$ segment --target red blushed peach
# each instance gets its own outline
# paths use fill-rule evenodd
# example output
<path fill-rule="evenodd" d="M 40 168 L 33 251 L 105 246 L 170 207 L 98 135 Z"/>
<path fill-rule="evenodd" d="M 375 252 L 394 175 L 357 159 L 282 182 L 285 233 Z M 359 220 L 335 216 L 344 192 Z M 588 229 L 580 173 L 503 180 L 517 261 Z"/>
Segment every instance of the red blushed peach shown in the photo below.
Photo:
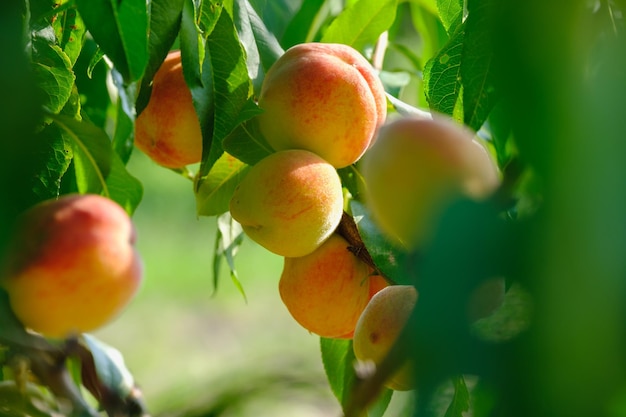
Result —
<path fill-rule="evenodd" d="M 50 337 L 61 338 L 71 334 L 94 330 L 115 317 L 134 296 L 142 280 L 142 262 L 134 247 L 135 232 L 129 216 L 120 206 L 111 200 L 97 195 L 66 195 L 58 199 L 39 203 L 24 213 L 16 230 L 4 268 L 2 283 L 10 296 L 10 304 L 16 316 L 26 327 Z"/>
<path fill-rule="evenodd" d="M 315 251 L 307 256 L 296 258 L 285 258 L 283 270 L 279 283 L 280 296 L 288 310 L 298 323 L 311 332 L 324 337 L 348 337 L 353 331 L 357 321 L 369 299 L 369 267 L 355 256 L 349 249 L 349 243 L 338 234 L 334 234 Z"/>
<path fill-rule="evenodd" d="M 250 238 L 273 253 L 288 257 L 298 257 L 308 255 L 320 246 L 333 232 L 340 222 L 343 211 L 343 195 L 341 181 L 335 169 L 316 154 L 303 150 L 287 150 L 274 153 L 261 160 L 251 168 L 233 193 L 230 203 L 230 212 L 233 218 L 241 224 L 244 231 Z"/>
<path fill-rule="evenodd" d="M 386 116 L 386 98 L 384 88 L 368 61 L 356 50 L 346 45 L 338 44 L 307 43 L 294 46 L 286 51 L 274 64 L 267 73 L 263 83 L 259 99 L 259 106 L 265 111 L 258 117 L 260 130 L 269 144 L 276 150 L 293 149 L 306 149 L 319 155 L 337 168 L 345 167 L 357 161 L 369 146 L 377 128 L 384 123 Z"/>
<path fill-rule="evenodd" d="M 455 198 L 466 197 L 478 200 L 488 197 L 498 187 L 500 180 L 497 166 L 488 152 L 474 137 L 473 133 L 448 117 L 437 116 L 433 119 L 402 118 L 388 124 L 380 129 L 376 142 L 361 159 L 359 167 L 362 173 L 365 185 L 364 192 L 366 204 L 371 211 L 375 221 L 389 239 L 409 249 L 419 248 L 429 240 L 440 213 Z"/>
<path fill-rule="evenodd" d="M 159 165 L 170 168 L 179 168 L 192 164 L 200 162 L 202 157 L 202 137 L 199 120 L 192 101 L 192 96 L 183 76 L 180 51 L 174 51 L 169 53 L 154 77 L 151 94 L 148 104 L 137 118 L 135 126 L 135 145 Z"/>

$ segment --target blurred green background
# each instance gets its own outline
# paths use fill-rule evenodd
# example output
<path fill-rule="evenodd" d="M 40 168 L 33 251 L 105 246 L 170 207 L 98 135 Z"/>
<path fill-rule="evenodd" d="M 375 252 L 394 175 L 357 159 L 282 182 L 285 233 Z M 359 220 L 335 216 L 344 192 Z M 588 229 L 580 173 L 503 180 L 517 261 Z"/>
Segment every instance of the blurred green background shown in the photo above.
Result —
<path fill-rule="evenodd" d="M 137 229 L 138 239 L 137 246 L 145 263 L 145 278 L 141 291 L 128 308 L 115 320 L 94 335 L 120 350 L 143 392 L 149 409 L 154 414 L 231 415 L 320 416 L 339 415 L 339 407 L 326 382 L 319 351 L 319 338 L 309 333 L 294 321 L 280 300 L 277 288 L 283 260 L 246 239 L 235 261 L 240 279 L 247 296 L 247 302 L 232 282 L 227 267 L 223 265 L 217 292 L 213 287 L 212 263 L 216 234 L 215 218 L 197 217 L 191 181 L 172 171 L 160 167 L 136 150 L 128 165 L 128 170 L 144 184 L 144 197 L 133 218 Z"/>

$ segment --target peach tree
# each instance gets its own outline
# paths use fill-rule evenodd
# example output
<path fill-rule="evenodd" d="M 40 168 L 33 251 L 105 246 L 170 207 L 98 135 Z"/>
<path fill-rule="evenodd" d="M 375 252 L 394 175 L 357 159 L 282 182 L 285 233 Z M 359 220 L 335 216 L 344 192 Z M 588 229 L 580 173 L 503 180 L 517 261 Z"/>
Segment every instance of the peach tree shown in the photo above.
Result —
<path fill-rule="evenodd" d="M 48 334 L 25 320 L 40 298 L 21 300 L 15 308 L 15 270 L 35 262 L 42 250 L 35 244 L 46 237 L 42 224 L 59 220 L 22 220 L 31 208 L 72 195 L 99 195 L 117 204 L 130 217 L 142 201 L 142 182 L 125 169 L 132 152 L 150 152 L 151 139 L 140 145 L 148 130 L 169 130 L 170 146 L 189 146 L 197 135 L 195 159 L 162 167 L 189 179 L 199 216 L 212 217 L 219 224 L 214 264 L 226 263 L 238 288 L 235 255 L 244 238 L 263 244 L 267 212 L 281 206 L 272 218 L 294 219 L 314 207 L 321 213 L 296 223 L 318 237 L 313 249 L 286 257 L 280 292 L 297 321 L 339 325 L 331 332 L 308 329 L 320 336 L 321 358 L 330 387 L 345 416 L 384 416 L 397 389 L 409 389 L 413 397 L 402 416 L 626 416 L 626 255 L 626 117 L 626 43 L 623 16 L 626 7 L 621 0 L 592 0 L 503 2 L 495 0 L 229 0 L 5 0 L 0 6 L 0 139 L 0 414 L 14 416 L 146 416 L 150 409 L 120 353 L 64 316 L 63 334 Z M 175 100 L 149 119 L 151 100 L 159 95 L 159 71 L 173 51 L 180 51 Z M 60 266 L 44 289 L 63 295 L 64 304 L 85 303 L 85 293 L 73 290 Z M 97 277 L 114 266 L 71 266 L 71 276 Z M 300 229 L 278 239 L 279 247 L 291 247 L 306 235 Z M 286 153 L 301 155 L 279 170 L 273 161 Z M 87 226 L 66 232 L 80 242 L 94 229 Z M 333 208 L 314 206 L 327 194 L 333 199 Z M 298 49 L 303 46 L 314 54 L 300 63 Z M 357 157 L 333 162 L 342 149 Z M 59 306 L 52 304 L 44 313 L 50 322 Z M 392 299 L 397 289 L 408 301 Z M 352 287 L 337 284 L 344 275 Z M 340 45 L 326 56 L 327 45 Z M 186 122 L 170 129 L 172 120 Z M 26 280 L 19 288 L 33 289 Z"/>

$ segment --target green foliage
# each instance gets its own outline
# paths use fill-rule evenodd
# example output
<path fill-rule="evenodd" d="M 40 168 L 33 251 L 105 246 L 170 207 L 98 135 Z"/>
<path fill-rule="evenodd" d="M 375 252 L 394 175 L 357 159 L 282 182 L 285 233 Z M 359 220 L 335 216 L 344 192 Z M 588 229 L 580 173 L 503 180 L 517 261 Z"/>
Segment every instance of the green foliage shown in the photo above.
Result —
<path fill-rule="evenodd" d="M 112 198 L 132 214 L 142 200 L 142 183 L 125 169 L 133 149 L 134 121 L 149 101 L 153 76 L 171 49 L 181 49 L 185 80 L 190 89 L 203 136 L 202 163 L 182 171 L 192 179 L 198 215 L 215 217 L 217 229 L 213 274 L 215 289 L 223 260 L 235 285 L 245 295 L 234 262 L 245 235 L 228 214 L 229 198 L 250 167 L 273 151 L 259 132 L 255 118 L 262 110 L 255 104 L 266 72 L 287 48 L 302 42 L 318 41 L 350 44 L 372 60 L 387 90 L 390 116 L 430 117 L 430 111 L 449 114 L 485 138 L 502 171 L 503 185 L 493 198 L 479 204 L 459 202 L 444 213 L 432 245 L 410 253 L 395 246 L 379 232 L 364 203 L 358 164 L 339 171 L 349 202 L 345 208 L 356 226 L 356 241 L 374 267 L 393 283 L 416 285 L 421 300 L 389 358 L 372 374 L 356 378 L 351 341 L 321 339 L 321 355 L 330 388 L 346 412 L 358 411 L 370 416 L 383 416 L 393 396 L 376 377 L 409 357 L 415 361 L 419 400 L 412 415 L 478 416 L 607 415 L 624 403 L 623 286 L 626 205 L 623 131 L 626 90 L 623 4 L 616 1 L 544 3 L 537 0 L 506 5 L 492 0 L 353 0 L 253 1 L 179 0 L 34 0 L 3 3 L 0 10 L 0 42 L 5 64 L 0 67 L 0 250 L 6 247 L 16 216 L 32 204 L 70 192 L 97 193 Z M 88 336 L 54 343 L 26 331 L 12 313 L 5 293 L 0 289 L 0 402 L 10 415 L 58 416 L 67 401 L 75 407 L 72 415 L 97 415 L 81 390 L 85 387 L 107 413 L 129 415 L 143 410 L 134 395 L 134 382 L 118 352 Z M 511 321 L 468 324 L 463 311 L 474 288 L 495 275 L 528 289 L 539 324 L 532 323 L 517 337 L 497 338 L 510 333 Z M 45 365 L 50 358 L 79 364 L 73 377 L 64 382 L 53 378 L 55 369 Z M 12 362 L 21 355 L 28 357 L 37 380 L 20 380 Z M 437 389 L 447 381 L 454 391 L 436 411 Z M 476 329 L 488 328 L 494 338 L 487 344 Z M 527 322 L 528 307 L 518 314 Z"/>

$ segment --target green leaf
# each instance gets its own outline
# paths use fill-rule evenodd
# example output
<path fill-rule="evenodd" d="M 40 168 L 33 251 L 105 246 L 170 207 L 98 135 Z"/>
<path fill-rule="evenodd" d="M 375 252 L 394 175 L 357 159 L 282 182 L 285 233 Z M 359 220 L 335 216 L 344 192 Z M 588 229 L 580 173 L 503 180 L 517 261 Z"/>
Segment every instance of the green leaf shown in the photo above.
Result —
<path fill-rule="evenodd" d="M 196 200 L 197 214 L 203 216 L 211 216 L 221 214 L 229 210 L 229 206 L 230 200 L 235 189 L 247 172 L 247 165 L 225 152 L 216 162 L 207 176 L 202 181 L 196 191 Z"/>
<path fill-rule="evenodd" d="M 77 7 L 89 31 L 102 50 L 111 60 L 126 82 L 136 81 L 141 78 L 148 62 L 148 9 L 146 0 L 76 0 Z"/>
<path fill-rule="evenodd" d="M 473 129 L 478 131 L 487 118 L 497 99 L 497 95 L 495 85 L 493 64 L 494 60 L 492 36 L 492 28 L 494 24 L 494 9 L 496 5 L 496 0 L 486 0 L 481 2 L 472 1 L 468 2 L 469 13 L 466 22 L 465 38 L 463 46 L 461 73 L 463 84 L 463 97 L 464 123 Z"/>
<path fill-rule="evenodd" d="M 313 37 L 314 25 L 326 1 L 327 0 L 304 0 L 299 10 L 289 23 L 281 39 L 281 45 L 286 49 L 300 43 L 309 42 Z"/>
<path fill-rule="evenodd" d="M 455 107 L 457 103 L 462 85 L 461 80 L 461 63 L 463 48 L 464 31 L 462 26 L 442 49 L 430 60 L 426 64 L 423 75 L 424 79 L 424 86 L 426 97 L 432 110 L 449 115 L 453 115 Z"/>
<path fill-rule="evenodd" d="M 350 200 L 350 209 L 364 244 L 378 269 L 389 279 L 397 284 L 408 284 L 408 274 L 404 273 L 406 253 L 388 241 L 371 219 L 368 211 L 365 205 L 360 202 L 355 200 Z"/>
<path fill-rule="evenodd" d="M 229 211 L 217 217 L 217 224 L 218 230 L 216 240 L 215 252 L 213 262 L 214 289 L 216 291 L 218 287 L 219 273 L 222 259 L 226 259 L 227 264 L 229 268 L 232 281 L 244 298 L 246 300 L 246 294 L 239 280 L 234 262 L 235 257 L 244 239 L 244 234 L 241 225 L 231 218 Z"/>
<path fill-rule="evenodd" d="M 60 47 L 49 43 L 46 39 L 35 37 L 32 42 L 33 60 L 33 70 L 39 87 L 44 94 L 44 101 L 43 105 L 53 113 L 57 113 L 61 111 L 71 94 L 74 83 L 74 75 L 72 71 L 72 64 L 70 60 Z"/>
<path fill-rule="evenodd" d="M 147 104 L 150 96 L 152 80 L 171 48 L 178 34 L 181 24 L 183 4 L 185 0 L 152 0 L 150 8 L 150 19 L 148 41 L 148 60 L 146 69 L 142 78 L 139 96 L 136 103 L 136 111 L 139 115 Z"/>
<path fill-rule="evenodd" d="M 141 182 L 127 171 L 126 167 L 121 159 L 117 154 L 113 152 L 111 162 L 111 168 L 106 180 L 109 197 L 125 209 L 129 215 L 132 215 L 142 199 L 143 195 L 143 187 Z"/>
<path fill-rule="evenodd" d="M 78 190 L 82 193 L 102 193 L 109 197 L 109 192 L 106 180 L 111 168 L 113 154 L 110 141 L 105 132 L 93 124 L 85 120 L 80 121 L 63 115 L 49 115 L 55 124 L 59 126 L 71 140 L 74 157 L 74 165 Z"/>
<path fill-rule="evenodd" d="M 233 22 L 227 13 L 222 13 L 213 31 L 207 40 L 207 55 L 211 62 L 211 67 L 213 74 L 214 119 L 213 134 L 210 144 L 204 143 L 203 153 L 203 159 L 200 169 L 200 175 L 205 176 L 223 152 L 223 141 L 241 122 L 240 113 L 249 107 L 248 102 L 252 92 L 252 85 L 247 70 L 245 53 L 241 45 Z"/>
<path fill-rule="evenodd" d="M 274 152 L 270 145 L 267 143 L 259 129 L 256 117 L 237 125 L 239 126 L 224 139 L 223 146 L 225 151 L 250 165 L 254 165 L 260 160 Z"/>
<path fill-rule="evenodd" d="M 395 18 L 398 0 L 359 0 L 341 12 L 333 21 L 323 34 L 321 41 L 329 43 L 340 43 L 349 45 L 360 51 L 365 46 L 375 44 L 379 36 L 391 26 Z"/>
<path fill-rule="evenodd" d="M 101 384 L 113 393 L 117 398 L 126 398 L 130 396 L 135 386 L 134 378 L 126 366 L 122 355 L 118 350 L 104 343 L 93 336 L 88 334 L 82 334 L 82 339 L 88 348 L 93 358 L 96 373 Z"/>
<path fill-rule="evenodd" d="M 458 376 L 454 378 L 454 394 L 451 402 L 446 411 L 444 417 L 463 417 L 463 413 L 469 411 L 470 401 L 469 391 L 468 390 L 463 376 Z"/>
<path fill-rule="evenodd" d="M 36 150 L 36 160 L 35 165 L 41 169 L 34 178 L 33 192 L 39 200 L 44 200 L 57 197 L 60 193 L 61 185 L 61 179 L 69 167 L 73 156 L 71 140 L 56 124 L 50 124 L 37 134 L 37 140 L 39 144 Z"/>
<path fill-rule="evenodd" d="M 320 337 L 320 343 L 322 359 L 324 368 L 331 390 L 342 406 L 346 404 L 352 388 L 356 380 L 356 376 L 354 368 L 355 358 L 352 346 L 352 340 L 348 339 L 334 339 Z"/>
<path fill-rule="evenodd" d="M 117 117 L 112 144 L 115 151 L 121 158 L 124 163 L 128 161 L 133 148 L 134 139 L 134 122 L 136 118 L 136 112 L 135 105 L 137 94 L 138 82 L 134 82 L 126 83 L 116 68 L 112 68 L 111 73 L 111 78 L 114 84 L 117 88 L 118 97 L 117 104 Z"/>
<path fill-rule="evenodd" d="M 367 417 L 384 417 L 392 397 L 394 391 L 389 389 L 385 388 L 379 395 L 375 402 L 368 407 L 367 412 Z"/>
<path fill-rule="evenodd" d="M 58 42 L 58 44 L 68 57 L 70 60 L 72 68 L 80 54 L 86 32 L 85 24 L 75 8 L 72 7 L 59 14 L 53 25 Z"/>
<path fill-rule="evenodd" d="M 453 34 L 458 27 L 462 22 L 463 15 L 464 1 L 462 0 L 437 0 L 437 7 L 440 18 L 447 32 Z"/>
<path fill-rule="evenodd" d="M 263 20 L 258 15 L 248 2 L 246 2 L 251 27 L 254 34 L 256 44 L 259 51 L 262 66 L 265 72 L 269 69 L 274 62 L 284 53 L 284 51 L 275 36 L 266 26 Z"/>

